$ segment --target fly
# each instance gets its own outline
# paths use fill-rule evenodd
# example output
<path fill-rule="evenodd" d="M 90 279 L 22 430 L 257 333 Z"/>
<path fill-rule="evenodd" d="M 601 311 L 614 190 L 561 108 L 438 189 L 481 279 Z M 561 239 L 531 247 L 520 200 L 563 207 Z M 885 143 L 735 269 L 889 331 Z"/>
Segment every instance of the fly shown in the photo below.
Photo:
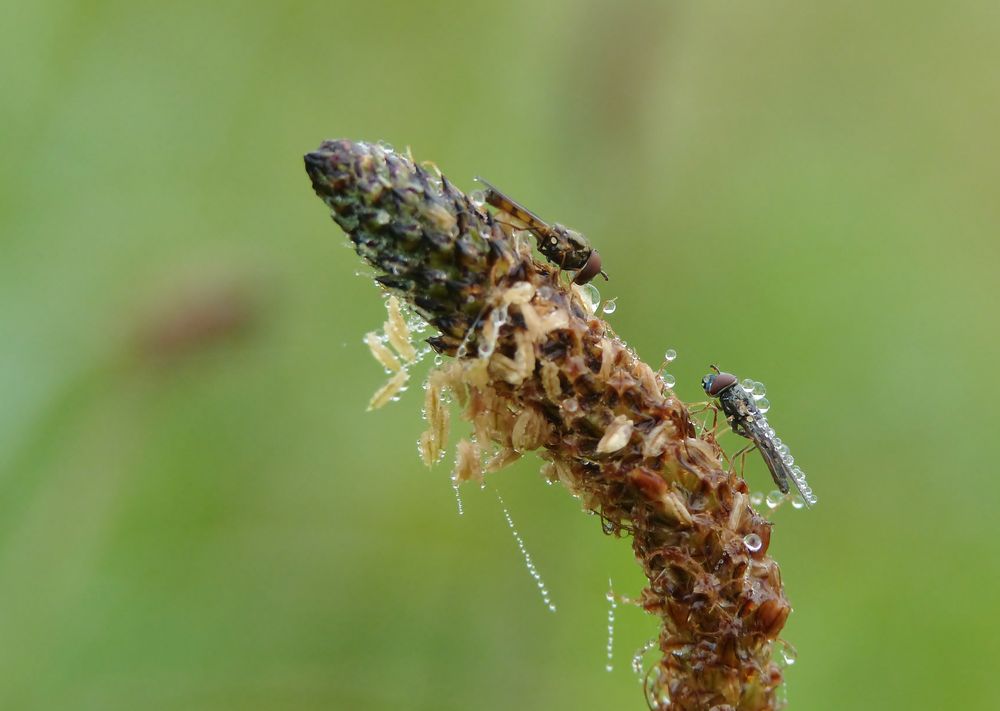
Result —
<path fill-rule="evenodd" d="M 577 270 L 572 282 L 580 285 L 585 284 L 600 274 L 607 280 L 608 276 L 603 270 L 600 256 L 582 233 L 570 229 L 558 223 L 548 223 L 509 197 L 484 179 L 477 177 L 476 180 L 484 185 L 485 201 L 491 206 L 508 214 L 516 219 L 535 235 L 538 242 L 538 249 L 549 261 L 563 269 Z"/>
<path fill-rule="evenodd" d="M 776 437 L 766 418 L 759 408 L 753 396 L 739 383 L 734 375 L 720 371 L 714 364 L 711 368 L 714 372 L 702 378 L 702 385 L 707 395 L 717 399 L 733 431 L 740 436 L 749 439 L 752 443 L 734 455 L 733 460 L 756 447 L 761 454 L 779 490 L 786 495 L 790 489 L 790 479 L 807 506 L 815 504 L 817 499 L 806 481 L 805 475 L 801 468 L 793 465 L 794 461 L 787 449 Z"/>

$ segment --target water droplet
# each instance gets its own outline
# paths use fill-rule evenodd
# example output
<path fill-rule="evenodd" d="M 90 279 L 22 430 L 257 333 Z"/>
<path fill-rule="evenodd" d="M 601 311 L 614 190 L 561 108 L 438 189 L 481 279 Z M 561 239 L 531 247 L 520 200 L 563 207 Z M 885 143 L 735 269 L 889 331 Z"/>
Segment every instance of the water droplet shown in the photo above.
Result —
<path fill-rule="evenodd" d="M 768 412 L 770 408 L 770 402 L 765 398 L 761 398 L 757 401 L 756 405 L 758 409 L 762 414 Z"/>
<path fill-rule="evenodd" d="M 744 544 L 750 552 L 756 552 L 760 550 L 763 544 L 761 537 L 755 533 L 750 533 L 743 537 Z"/>
<path fill-rule="evenodd" d="M 526 548 L 522 538 L 516 529 L 514 523 L 507 507 L 498 490 L 496 496 L 502 508 L 504 516 L 525 562 L 528 571 L 531 577 L 537 581 L 539 590 L 544 604 L 552 612 L 556 612 L 556 607 L 551 601 L 550 595 L 541 578 Z M 483 484 L 485 487 L 485 479 Z"/>
<path fill-rule="evenodd" d="M 693 647 L 693 645 L 689 644 L 685 644 L 675 649 L 671 652 L 674 656 L 681 659 L 685 659 L 690 657 Z"/>
<path fill-rule="evenodd" d="M 767 437 L 773 440 L 775 439 L 776 433 L 773 427 L 768 426 L 766 430 Z"/>
<path fill-rule="evenodd" d="M 617 605 L 617 599 L 614 592 L 611 579 L 609 577 L 609 589 L 606 594 L 606 598 L 609 603 L 607 621 L 608 636 L 606 649 L 607 661 L 605 667 L 606 671 L 610 672 L 613 671 L 613 643 L 614 635 L 615 613 Z"/>
<path fill-rule="evenodd" d="M 787 454 L 782 457 L 783 463 L 790 467 L 794 464 L 795 459 L 791 454 Z"/>
<path fill-rule="evenodd" d="M 662 378 L 664 385 L 668 388 L 673 388 L 676 383 L 676 379 L 673 375 L 668 373 L 663 373 Z"/>
<path fill-rule="evenodd" d="M 766 387 L 762 382 L 758 381 L 754 381 L 754 385 L 753 389 L 755 394 L 755 398 L 764 397 L 766 394 Z"/>
<path fill-rule="evenodd" d="M 452 487 L 456 498 L 456 502 L 459 516 L 464 515 L 464 509 L 458 482 L 456 478 L 452 476 Z"/>
<path fill-rule="evenodd" d="M 785 664 L 783 665 L 791 666 L 795 664 L 797 660 L 797 651 L 788 643 L 783 640 L 778 640 L 775 645 L 778 646 L 779 660 Z"/>
<path fill-rule="evenodd" d="M 568 413 L 574 413 L 578 411 L 579 407 L 578 401 L 574 398 L 568 398 L 562 402 L 562 408 Z"/>
<path fill-rule="evenodd" d="M 657 640 L 653 638 L 644 643 L 634 654 L 631 661 L 631 666 L 632 670 L 638 678 L 641 684 L 643 673 L 643 659 L 645 655 L 657 645 Z"/>
<path fill-rule="evenodd" d="M 661 667 L 657 666 L 652 668 L 645 678 L 644 688 L 649 708 L 656 710 L 667 708 L 671 703 L 666 681 L 663 677 Z"/>
<path fill-rule="evenodd" d="M 588 309 L 591 313 L 595 313 L 601 301 L 601 296 L 599 291 L 593 283 L 589 283 L 582 285 L 575 285 L 581 295 Z"/>
<path fill-rule="evenodd" d="M 440 354 L 436 354 L 433 360 L 434 365 L 440 366 L 443 363 L 444 359 L 442 355 Z"/>
<path fill-rule="evenodd" d="M 748 394 L 752 394 L 754 391 L 754 381 L 748 378 L 741 381 L 741 386 Z"/>
<path fill-rule="evenodd" d="M 469 196 L 472 203 L 478 208 L 482 208 L 485 203 L 485 195 L 484 191 L 480 190 L 474 190 Z"/>
<path fill-rule="evenodd" d="M 616 301 L 618 297 L 615 297 L 611 299 L 604 302 L 602 309 L 603 313 L 608 314 L 614 314 L 617 308 Z"/>
<path fill-rule="evenodd" d="M 781 504 L 785 497 L 786 496 L 777 490 L 773 490 L 768 493 L 765 499 L 765 502 L 768 508 L 775 509 Z"/>
<path fill-rule="evenodd" d="M 787 444 L 782 443 L 780 444 L 776 443 L 776 447 L 779 454 L 783 457 L 789 454 L 789 450 Z"/>
<path fill-rule="evenodd" d="M 763 503 L 764 497 L 763 493 L 759 492 L 753 492 L 750 497 L 751 504 L 755 507 L 759 506 Z"/>
<path fill-rule="evenodd" d="M 677 351 L 674 349 L 667 349 L 664 355 L 665 362 L 669 363 L 673 361 L 677 358 Z"/>

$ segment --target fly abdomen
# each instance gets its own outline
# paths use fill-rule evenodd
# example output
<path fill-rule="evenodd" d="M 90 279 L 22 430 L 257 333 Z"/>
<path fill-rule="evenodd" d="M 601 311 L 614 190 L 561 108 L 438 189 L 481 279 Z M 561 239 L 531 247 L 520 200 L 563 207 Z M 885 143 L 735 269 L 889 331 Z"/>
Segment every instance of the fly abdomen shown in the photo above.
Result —
<path fill-rule="evenodd" d="M 784 463 L 780 455 L 775 448 L 773 442 L 765 436 L 761 437 L 761 433 L 755 431 L 752 438 L 762 455 L 776 485 L 783 494 L 788 494 L 790 489 L 788 481 L 791 476 L 790 468 Z"/>

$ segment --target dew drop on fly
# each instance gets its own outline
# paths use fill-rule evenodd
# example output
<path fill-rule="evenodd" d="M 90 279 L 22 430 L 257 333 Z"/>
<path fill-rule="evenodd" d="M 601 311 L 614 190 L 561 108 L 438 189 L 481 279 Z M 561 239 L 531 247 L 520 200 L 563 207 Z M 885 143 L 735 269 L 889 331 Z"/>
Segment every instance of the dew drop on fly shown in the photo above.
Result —
<path fill-rule="evenodd" d="M 751 533 L 744 536 L 743 540 L 746 547 L 750 552 L 756 552 L 760 550 L 763 544 L 761 537 L 755 533 Z"/>
<path fill-rule="evenodd" d="M 664 356 L 664 360 L 667 364 L 671 362 L 677 358 L 677 351 L 673 348 L 666 350 Z"/>
<path fill-rule="evenodd" d="M 602 309 L 603 313 L 610 315 L 611 314 L 615 313 L 617 308 L 616 301 L 618 297 L 615 297 L 604 302 Z"/>

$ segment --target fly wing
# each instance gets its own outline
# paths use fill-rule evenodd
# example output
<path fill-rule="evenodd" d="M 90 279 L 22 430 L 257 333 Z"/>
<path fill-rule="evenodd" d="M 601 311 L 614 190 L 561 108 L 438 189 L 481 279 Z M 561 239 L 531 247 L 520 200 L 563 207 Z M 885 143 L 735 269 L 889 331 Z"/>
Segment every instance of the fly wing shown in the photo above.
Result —
<path fill-rule="evenodd" d="M 755 431 L 755 436 L 752 437 L 761 453 L 768 468 L 774 480 L 780 491 L 784 494 L 789 493 L 789 483 L 790 473 L 770 439 L 766 437 L 759 437 Z"/>
<path fill-rule="evenodd" d="M 790 466 L 784 462 L 781 455 L 777 450 L 772 439 L 767 436 L 763 428 L 757 422 L 749 428 L 751 438 L 759 449 L 772 476 L 780 491 L 786 495 L 789 491 L 789 481 L 790 479 L 808 508 L 813 498 L 811 492 L 807 493 L 803 490 L 798 477 L 796 477 Z"/>
<path fill-rule="evenodd" d="M 514 217 L 529 228 L 537 232 L 547 233 L 552 229 L 544 220 L 508 196 L 483 178 L 477 176 L 476 180 L 486 188 L 484 192 L 485 201 L 496 209 L 501 210 Z"/>

